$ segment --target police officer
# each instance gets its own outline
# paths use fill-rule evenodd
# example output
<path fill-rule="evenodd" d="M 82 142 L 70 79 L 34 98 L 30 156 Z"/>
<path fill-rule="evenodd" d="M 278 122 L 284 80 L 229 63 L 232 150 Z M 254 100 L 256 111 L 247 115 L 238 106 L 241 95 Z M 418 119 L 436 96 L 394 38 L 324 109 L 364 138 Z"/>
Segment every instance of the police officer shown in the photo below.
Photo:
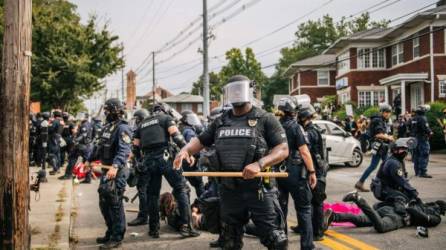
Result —
<path fill-rule="evenodd" d="M 302 127 L 296 120 L 296 113 L 297 103 L 288 98 L 284 98 L 279 101 L 278 109 L 283 112 L 280 121 L 285 131 L 288 142 L 289 155 L 284 164 L 286 170 L 289 174 L 289 178 L 277 180 L 280 194 L 280 203 L 285 219 L 285 223 L 287 220 L 289 195 L 291 195 L 294 201 L 298 219 L 299 228 L 298 230 L 301 235 L 301 241 L 300 243 L 301 249 L 314 249 L 313 238 L 312 213 L 311 201 L 312 199 L 312 190 L 317 183 L 316 173 L 308 146 L 309 142 Z M 303 120 L 304 115 L 300 116 Z"/>
<path fill-rule="evenodd" d="M 51 175 L 58 173 L 61 166 L 61 143 L 63 128 L 62 112 L 58 111 L 53 111 L 53 120 L 50 125 L 48 129 L 49 137 L 48 150 L 48 154 L 50 165 L 54 168 L 48 173 Z"/>
<path fill-rule="evenodd" d="M 98 117 L 94 117 L 93 120 L 93 137 L 94 141 L 98 141 L 99 140 L 102 133 L 103 126 L 102 124 L 102 120 Z"/>
<path fill-rule="evenodd" d="M 394 141 L 393 137 L 390 134 L 390 127 L 388 123 L 388 119 L 390 118 L 392 110 L 391 106 L 383 103 L 384 104 L 380 104 L 380 111 L 381 115 L 371 117 L 371 123 L 369 127 L 368 134 L 370 135 L 371 139 L 372 156 L 370 165 L 368 167 L 364 172 L 357 183 L 355 184 L 355 188 L 363 192 L 368 192 L 369 190 L 364 185 L 364 183 L 369 176 L 376 168 L 381 160 L 383 161 L 386 159 L 388 150 L 388 143 Z"/>
<path fill-rule="evenodd" d="M 68 112 L 62 112 L 62 116 L 64 124 L 62 134 L 62 138 L 65 142 L 66 145 L 63 147 L 61 147 L 61 165 L 63 165 L 65 161 L 66 156 L 70 154 L 74 148 L 73 137 L 75 124 L 71 121 L 69 120 L 70 116 Z"/>
<path fill-rule="evenodd" d="M 167 115 L 167 112 L 162 104 L 155 104 L 153 108 L 153 114 L 145 119 L 143 121 L 136 131 L 134 137 L 134 145 L 140 147 L 143 153 L 144 157 L 143 165 L 141 171 L 144 175 L 140 178 L 147 178 L 149 194 L 148 202 L 149 210 L 149 235 L 155 238 L 159 238 L 159 199 L 161 186 L 162 176 L 166 178 L 169 184 L 173 189 L 173 194 L 177 202 L 180 213 L 180 234 L 184 237 L 195 237 L 200 234 L 191 227 L 190 220 L 190 214 L 189 189 L 184 178 L 181 173 L 181 171 L 177 171 L 172 168 L 172 155 L 169 148 L 169 141 L 171 137 L 177 146 L 183 147 L 186 143 L 171 116 Z"/>
<path fill-rule="evenodd" d="M 429 160 L 430 149 L 429 138 L 433 134 L 426 117 L 426 112 L 431 108 L 427 105 L 419 105 L 415 111 L 415 116 L 411 121 L 411 135 L 417 139 L 417 146 L 413 153 L 413 159 L 414 165 L 415 175 L 422 178 L 432 178 L 432 176 L 427 173 L 427 168 Z"/>
<path fill-rule="evenodd" d="M 303 127 L 307 134 L 309 143 L 308 145 L 312 158 L 316 173 L 317 181 L 316 187 L 312 191 L 312 198 L 311 202 L 312 206 L 312 220 L 314 240 L 319 241 L 323 239 L 323 220 L 324 216 L 323 211 L 323 202 L 327 196 L 325 191 L 326 185 L 326 177 L 328 169 L 325 142 L 322 137 L 322 133 L 320 129 L 312 123 L 316 113 L 312 105 L 308 105 L 299 109 L 298 116 L 299 122 Z"/>
<path fill-rule="evenodd" d="M 132 148 L 133 157 L 132 162 L 133 171 L 135 171 L 135 175 L 137 175 L 137 181 L 136 185 L 138 193 L 139 203 L 139 209 L 137 217 L 133 220 L 128 223 L 128 226 L 134 226 L 143 225 L 147 224 L 148 220 L 149 206 L 149 176 L 147 175 L 147 171 L 143 171 L 142 165 L 142 157 L 139 146 L 133 145 Z M 149 116 L 149 112 L 145 109 L 140 109 L 135 112 L 133 116 L 135 121 L 135 125 L 133 131 L 135 132 L 143 120 Z"/>
<path fill-rule="evenodd" d="M 38 113 L 37 131 L 38 129 L 38 151 L 37 158 L 36 158 L 38 166 L 41 167 L 41 175 L 42 177 L 41 182 L 47 182 L 46 175 L 46 162 L 48 150 L 48 143 L 49 139 L 48 130 L 49 125 L 50 113 L 48 112 L 44 112 L 39 115 Z"/>
<path fill-rule="evenodd" d="M 181 113 L 182 117 L 180 120 L 181 124 L 181 130 L 186 142 L 188 142 L 193 138 L 197 136 L 202 130 L 202 126 L 201 122 L 196 114 L 191 111 L 184 111 Z M 190 184 L 194 187 L 197 197 L 200 197 L 204 190 L 204 183 L 202 177 L 186 177 Z M 199 171 L 197 164 L 200 154 L 194 155 L 195 159 L 195 163 L 191 167 L 187 162 L 183 162 L 182 168 L 184 172 Z"/>
<path fill-rule="evenodd" d="M 88 167 L 91 161 L 96 160 L 100 160 L 102 164 L 112 166 L 107 170 L 103 170 L 104 174 L 101 178 L 100 184 L 98 189 L 99 197 L 99 206 L 107 227 L 105 235 L 96 239 L 96 242 L 102 244 L 101 249 L 107 249 L 116 248 L 120 246 L 126 230 L 124 208 L 122 199 L 124 194 L 128 172 L 126 163 L 131 151 L 131 140 L 132 132 L 127 122 L 123 120 L 124 112 L 124 107 L 120 100 L 116 98 L 111 98 L 104 103 L 104 111 L 107 123 L 104 128 L 100 141 L 95 147 L 95 152 L 86 163 Z"/>
<path fill-rule="evenodd" d="M 391 145 L 391 155 L 380 167 L 376 177 L 373 181 L 371 186 L 375 197 L 380 200 L 395 203 L 396 209 L 400 208 L 399 211 L 403 210 L 405 206 L 410 200 L 418 198 L 418 192 L 409 182 L 407 178 L 407 173 L 404 160 L 408 153 L 409 147 L 415 144 L 414 138 L 401 138 Z"/>
<path fill-rule="evenodd" d="M 33 113 L 30 113 L 29 116 L 29 165 L 32 166 L 36 164 L 36 157 L 37 153 L 36 149 L 38 132 L 37 127 L 37 122 L 36 118 Z"/>
<path fill-rule="evenodd" d="M 255 178 L 256 174 L 265 169 L 284 160 L 288 154 L 288 148 L 286 142 L 286 136 L 282 128 L 274 116 L 252 105 L 253 92 L 251 82 L 246 76 L 237 75 L 230 78 L 224 89 L 225 101 L 234 107 L 230 110 L 226 111 L 212 123 L 208 126 L 206 130 L 197 137 L 192 139 L 180 152 L 175 159 L 174 165 L 176 169 L 180 168 L 183 160 L 192 161 L 192 156 L 204 148 L 215 144 L 216 158 L 212 165 L 221 171 L 242 171 L 244 179 L 232 178 L 221 178 L 219 186 L 221 217 L 222 223 L 223 249 L 241 249 L 243 245 L 243 227 L 251 218 L 257 228 L 262 244 L 269 249 L 286 249 L 288 242 L 287 237 L 282 226 L 282 222 L 278 221 L 279 215 L 276 208 L 278 207 L 277 192 L 274 187 L 264 185 L 261 179 Z"/>

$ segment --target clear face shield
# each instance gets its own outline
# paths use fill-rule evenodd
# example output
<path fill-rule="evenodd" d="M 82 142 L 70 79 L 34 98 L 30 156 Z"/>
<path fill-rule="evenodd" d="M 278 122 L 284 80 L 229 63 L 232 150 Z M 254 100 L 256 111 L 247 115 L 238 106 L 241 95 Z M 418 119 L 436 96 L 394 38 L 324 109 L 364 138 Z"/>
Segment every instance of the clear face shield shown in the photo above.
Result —
<path fill-rule="evenodd" d="M 252 98 L 252 90 L 250 87 L 250 81 L 235 81 L 237 82 L 232 82 L 223 87 L 224 96 L 223 101 L 224 105 L 226 105 L 230 104 L 234 106 L 242 105 L 245 103 L 251 102 Z"/>

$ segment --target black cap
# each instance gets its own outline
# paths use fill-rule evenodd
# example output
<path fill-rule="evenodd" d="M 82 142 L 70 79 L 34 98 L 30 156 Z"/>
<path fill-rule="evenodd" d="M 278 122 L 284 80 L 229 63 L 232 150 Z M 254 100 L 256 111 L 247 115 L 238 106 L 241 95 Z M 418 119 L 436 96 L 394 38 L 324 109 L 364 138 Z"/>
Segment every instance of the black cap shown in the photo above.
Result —
<path fill-rule="evenodd" d="M 117 112 L 122 111 L 124 110 L 124 106 L 122 102 L 119 99 L 115 98 L 111 98 L 107 100 L 104 105 L 104 110 L 108 110 L 110 112 L 115 113 L 113 112 L 119 113 Z"/>

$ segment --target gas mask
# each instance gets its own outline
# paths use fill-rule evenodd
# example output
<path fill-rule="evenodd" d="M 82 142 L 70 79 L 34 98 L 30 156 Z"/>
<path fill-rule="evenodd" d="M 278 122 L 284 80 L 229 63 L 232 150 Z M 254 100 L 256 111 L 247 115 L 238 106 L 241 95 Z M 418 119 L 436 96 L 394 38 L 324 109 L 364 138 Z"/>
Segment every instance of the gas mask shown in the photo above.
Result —
<path fill-rule="evenodd" d="M 106 118 L 106 120 L 108 123 L 118 120 L 119 117 L 118 116 L 116 113 L 113 113 L 108 110 L 104 110 L 104 114 Z"/>

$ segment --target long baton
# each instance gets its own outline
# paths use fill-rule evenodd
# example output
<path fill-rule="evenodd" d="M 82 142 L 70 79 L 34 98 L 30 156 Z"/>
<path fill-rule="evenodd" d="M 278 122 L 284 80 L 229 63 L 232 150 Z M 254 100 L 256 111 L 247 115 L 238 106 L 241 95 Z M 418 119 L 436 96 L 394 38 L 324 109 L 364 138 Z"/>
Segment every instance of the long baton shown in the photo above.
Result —
<path fill-rule="evenodd" d="M 233 177 L 242 178 L 244 173 L 240 172 L 182 172 L 183 176 L 188 177 L 201 177 L 205 176 L 210 177 Z M 254 177 L 260 178 L 260 177 L 281 178 L 286 178 L 288 177 L 288 173 L 284 172 L 260 172 Z"/>

